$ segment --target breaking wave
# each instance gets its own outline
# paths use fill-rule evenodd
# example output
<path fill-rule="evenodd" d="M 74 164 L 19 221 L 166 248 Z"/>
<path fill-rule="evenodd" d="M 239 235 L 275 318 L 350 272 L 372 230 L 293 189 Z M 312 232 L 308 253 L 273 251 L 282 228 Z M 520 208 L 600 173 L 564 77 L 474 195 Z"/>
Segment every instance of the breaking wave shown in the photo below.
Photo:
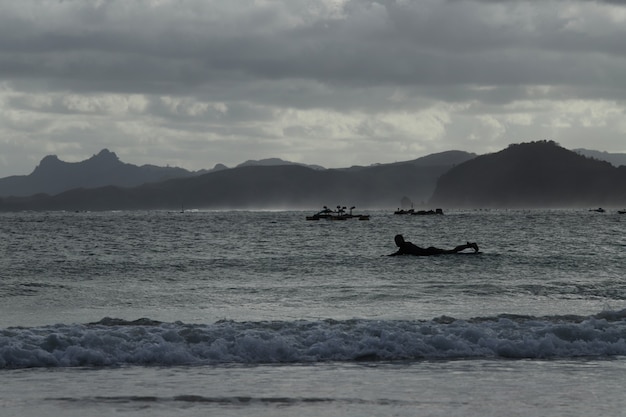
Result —
<path fill-rule="evenodd" d="M 62 324 L 38 327 L 13 327 L 0 330 L 0 368 L 57 367 L 92 367 L 132 365 L 149 366 L 296 363 L 308 363 L 338 361 L 406 361 L 431 359 L 516 358 L 543 359 L 549 358 L 608 357 L 626 355 L 626 310 L 606 311 L 590 316 L 552 316 L 542 317 L 503 315 L 462 320 L 444 316 L 427 321 L 395 320 L 344 320 L 239 322 L 224 320 L 211 324 L 164 323 L 148 319 L 132 321 L 107 318 L 95 323 L 81 324 Z"/>

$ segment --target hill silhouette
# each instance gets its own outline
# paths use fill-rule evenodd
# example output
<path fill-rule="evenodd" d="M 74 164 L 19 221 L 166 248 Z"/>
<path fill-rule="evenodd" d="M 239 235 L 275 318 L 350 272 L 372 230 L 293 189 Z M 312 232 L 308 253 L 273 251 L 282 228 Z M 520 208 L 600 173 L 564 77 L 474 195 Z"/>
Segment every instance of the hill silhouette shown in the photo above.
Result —
<path fill-rule="evenodd" d="M 268 166 L 291 165 L 295 165 L 304 166 L 315 169 L 325 169 L 324 167 L 317 165 L 310 165 L 292 162 L 283 160 L 279 158 L 266 158 L 268 159 L 254 160 L 248 160 L 236 166 L 238 167 L 251 166 Z"/>
<path fill-rule="evenodd" d="M 104 150 L 88 160 L 78 163 L 63 163 L 55 156 L 46 156 L 30 176 L 0 179 L 0 187 L 19 186 L 21 195 L 0 198 L 0 211 L 32 210 L 96 210 L 200 208 L 219 209 L 291 208 L 318 208 L 324 205 L 355 205 L 361 208 L 388 208 L 415 202 L 421 206 L 454 208 L 459 207 L 485 208 L 490 207 L 626 207 L 626 166 L 614 167 L 610 163 L 567 150 L 550 140 L 512 145 L 500 152 L 479 156 L 459 151 L 451 151 L 430 155 L 411 161 L 334 169 L 292 163 L 274 158 L 260 161 L 248 161 L 232 169 L 219 164 L 212 170 L 193 173 L 179 168 L 163 168 L 147 165 L 140 167 L 120 162 L 114 153 Z"/>
<path fill-rule="evenodd" d="M 621 206 L 626 204 L 626 167 L 617 168 L 605 161 L 589 158 L 561 147 L 553 141 L 540 141 L 513 145 L 497 153 L 479 156 L 455 167 L 440 177 L 430 202 L 434 205 L 449 207 L 470 207 L 481 208 L 494 207 L 505 208 L 544 207 L 578 207 Z"/>
<path fill-rule="evenodd" d="M 417 201 L 426 201 L 433 192 L 437 178 L 453 166 L 475 157 L 477 155 L 459 151 L 449 151 L 406 162 L 340 169 L 317 169 L 296 164 L 278 165 L 245 165 L 230 169 L 222 169 L 204 174 L 144 184 L 136 187 L 109 186 L 86 189 L 74 189 L 53 195 L 38 194 L 26 197 L 7 197 L 0 199 L 0 210 L 6 211 L 27 210 L 94 210 L 155 209 L 205 208 L 211 209 L 296 208 L 318 208 L 324 205 L 355 205 L 363 208 L 396 207 L 404 197 Z"/>
<path fill-rule="evenodd" d="M 606 161 L 617 167 L 622 166 L 626 166 L 626 154 L 622 153 L 612 153 L 601 151 L 592 150 L 579 148 L 580 149 L 573 149 L 573 151 L 579 154 L 596 159 Z"/>
<path fill-rule="evenodd" d="M 28 196 L 41 193 L 50 194 L 55 194 L 75 188 L 93 188 L 114 185 L 124 187 L 133 187 L 148 182 L 162 181 L 166 179 L 191 176 L 195 174 L 184 169 L 172 167 L 160 167 L 152 165 L 138 166 L 121 162 L 115 153 L 103 148 L 99 153 L 84 161 L 74 163 L 70 163 L 59 160 L 57 156 L 51 155 L 45 157 L 30 175 L 13 176 L 0 179 L 0 196 Z"/>

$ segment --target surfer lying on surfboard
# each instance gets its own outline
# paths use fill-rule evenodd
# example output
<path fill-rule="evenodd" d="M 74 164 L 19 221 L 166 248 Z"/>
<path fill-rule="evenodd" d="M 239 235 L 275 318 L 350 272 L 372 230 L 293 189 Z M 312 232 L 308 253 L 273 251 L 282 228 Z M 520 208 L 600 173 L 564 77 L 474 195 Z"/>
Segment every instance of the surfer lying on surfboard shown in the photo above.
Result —
<path fill-rule="evenodd" d="M 455 254 L 461 252 L 466 249 L 473 249 L 476 254 L 479 249 L 477 244 L 468 242 L 464 245 L 460 245 L 452 249 L 442 249 L 434 247 L 422 248 L 410 242 L 404 240 L 402 235 L 399 234 L 394 237 L 395 244 L 399 247 L 398 251 L 387 256 L 406 255 L 426 256 L 448 254 Z"/>

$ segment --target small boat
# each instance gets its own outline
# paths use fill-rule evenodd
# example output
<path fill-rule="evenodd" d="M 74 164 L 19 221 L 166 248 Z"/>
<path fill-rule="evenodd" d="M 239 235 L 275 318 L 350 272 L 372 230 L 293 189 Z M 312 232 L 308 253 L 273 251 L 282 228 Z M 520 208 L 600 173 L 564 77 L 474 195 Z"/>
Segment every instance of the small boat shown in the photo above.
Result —
<path fill-rule="evenodd" d="M 352 211 L 355 207 L 354 205 L 350 208 L 348 213 L 346 213 L 346 207 L 338 205 L 337 210 L 333 211 L 326 206 L 324 206 L 322 210 L 315 214 L 310 216 L 306 216 L 306 220 L 313 220 L 313 221 L 322 219 L 333 220 L 345 220 L 353 218 L 357 218 L 359 220 L 369 220 L 370 216 L 362 214 L 353 214 Z"/>
<path fill-rule="evenodd" d="M 399 209 L 394 212 L 395 215 L 442 215 L 444 214 L 442 209 L 438 208 L 434 210 L 420 210 L 416 211 L 412 208 L 407 210 L 403 209 Z"/>
<path fill-rule="evenodd" d="M 618 210 L 618 214 L 626 214 L 626 209 L 622 210 Z"/>
<path fill-rule="evenodd" d="M 415 215 L 442 215 L 444 214 L 442 209 L 440 208 L 435 209 L 437 210 L 420 210 L 411 214 Z"/>
<path fill-rule="evenodd" d="M 606 211 L 601 207 L 600 207 L 596 209 L 591 209 L 588 211 L 594 212 L 603 213 Z"/>

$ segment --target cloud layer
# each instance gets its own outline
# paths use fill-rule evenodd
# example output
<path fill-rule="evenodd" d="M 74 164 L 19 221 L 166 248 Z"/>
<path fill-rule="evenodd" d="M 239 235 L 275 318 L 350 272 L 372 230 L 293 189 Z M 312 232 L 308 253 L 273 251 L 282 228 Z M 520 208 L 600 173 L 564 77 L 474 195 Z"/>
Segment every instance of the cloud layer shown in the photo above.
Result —
<path fill-rule="evenodd" d="M 219 162 L 232 166 L 245 160 L 273 157 L 333 167 L 413 159 L 429 153 L 455 149 L 483 153 L 500 150 L 510 143 L 551 138 L 569 148 L 580 147 L 626 153 L 624 106 L 626 95 L 626 14 L 625 1 L 387 0 L 240 0 L 236 1 L 178 0 L 23 0 L 0 3 L 0 177 L 29 173 L 44 155 L 56 154 L 65 161 L 80 161 L 107 147 L 127 162 L 167 164 L 193 169 L 209 168 Z"/>

